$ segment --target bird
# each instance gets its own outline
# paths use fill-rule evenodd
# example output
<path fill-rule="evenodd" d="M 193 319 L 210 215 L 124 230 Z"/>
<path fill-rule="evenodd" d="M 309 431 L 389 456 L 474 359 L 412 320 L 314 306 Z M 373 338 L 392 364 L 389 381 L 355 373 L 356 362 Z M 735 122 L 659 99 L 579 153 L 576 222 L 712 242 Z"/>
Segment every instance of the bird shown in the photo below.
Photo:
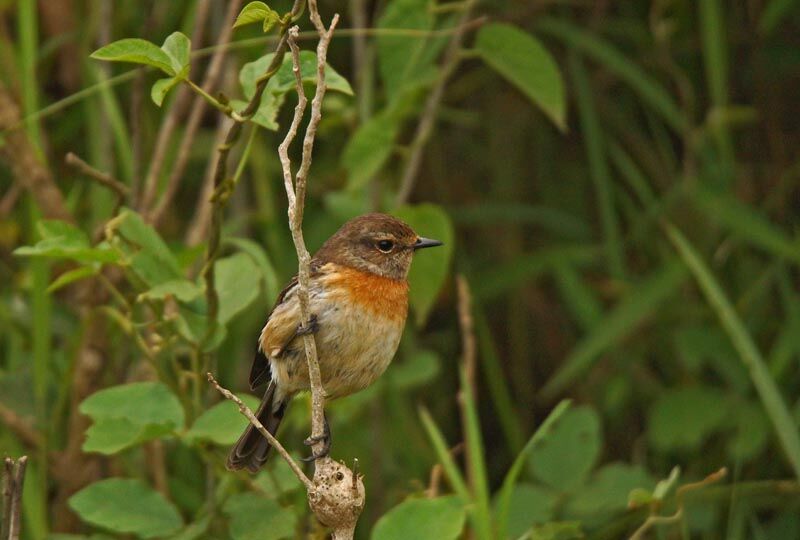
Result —
<path fill-rule="evenodd" d="M 256 416 L 271 434 L 275 435 L 292 396 L 310 389 L 307 365 L 302 336 L 313 332 L 315 338 L 325 399 L 330 400 L 346 396 L 368 387 L 387 369 L 398 347 L 408 313 L 408 276 L 414 254 L 421 249 L 443 245 L 440 241 L 419 236 L 410 226 L 396 217 L 379 213 L 369 213 L 349 220 L 321 246 L 310 261 L 309 304 L 309 323 L 303 327 L 300 314 L 297 275 L 282 290 L 259 336 L 249 378 L 251 390 L 267 385 Z M 267 460 L 271 445 L 250 423 L 229 453 L 226 465 L 229 470 L 246 469 L 255 473 Z M 316 459 L 330 452 L 330 433 L 326 417 L 324 434 L 321 439 L 309 438 L 304 442 L 308 445 L 323 441 L 322 450 L 309 459 Z"/>

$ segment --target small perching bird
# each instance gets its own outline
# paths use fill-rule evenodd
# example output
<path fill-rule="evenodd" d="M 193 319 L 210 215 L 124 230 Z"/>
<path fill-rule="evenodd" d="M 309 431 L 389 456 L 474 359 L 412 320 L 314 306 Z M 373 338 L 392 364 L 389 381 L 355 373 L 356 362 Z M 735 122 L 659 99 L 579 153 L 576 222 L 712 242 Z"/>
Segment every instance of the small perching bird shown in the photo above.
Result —
<path fill-rule="evenodd" d="M 309 377 L 302 336 L 308 333 L 315 333 L 321 377 L 326 400 L 342 397 L 366 388 L 384 372 L 397 350 L 408 312 L 408 274 L 414 253 L 420 249 L 442 245 L 439 241 L 420 237 L 403 221 L 385 214 L 371 213 L 350 220 L 325 242 L 311 260 L 309 294 L 310 323 L 306 329 L 301 324 L 296 276 L 282 291 L 261 333 L 250 374 L 251 389 L 268 384 L 256 416 L 270 433 L 275 434 L 290 400 L 296 393 L 309 389 Z M 245 468 L 254 473 L 267 460 L 270 444 L 252 425 L 248 426 L 229 454 L 227 465 L 232 470 Z M 324 454 L 330 450 L 330 436 L 326 421 Z"/>

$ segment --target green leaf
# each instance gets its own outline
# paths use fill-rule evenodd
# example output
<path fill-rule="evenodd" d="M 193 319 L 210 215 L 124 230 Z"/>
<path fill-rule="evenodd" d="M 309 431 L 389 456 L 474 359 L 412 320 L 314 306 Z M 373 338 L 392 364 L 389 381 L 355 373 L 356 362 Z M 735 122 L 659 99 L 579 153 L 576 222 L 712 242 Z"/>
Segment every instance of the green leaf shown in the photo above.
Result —
<path fill-rule="evenodd" d="M 438 205 L 426 204 L 402 207 L 395 210 L 394 215 L 408 223 L 420 236 L 439 240 L 443 242 L 443 246 L 422 250 L 415 254 L 409 275 L 410 290 L 409 294 L 410 304 L 414 311 L 417 325 L 421 327 L 425 322 L 442 287 L 448 274 L 450 262 L 454 251 L 454 237 L 453 226 L 447 213 Z"/>
<path fill-rule="evenodd" d="M 600 515 L 604 517 L 609 517 L 615 513 L 622 512 L 627 508 L 629 493 L 635 488 L 645 486 L 651 489 L 655 482 L 642 467 L 623 463 L 613 463 L 604 466 L 592 475 L 588 482 L 569 499 L 564 510 L 564 515 L 576 518 L 583 518 Z"/>
<path fill-rule="evenodd" d="M 595 411 L 588 407 L 576 407 L 565 412 L 553 425 L 547 437 L 540 440 L 534 445 L 528 457 L 528 467 L 532 475 L 544 483 L 561 492 L 572 492 L 583 484 L 599 458 L 602 442 L 599 417 Z"/>
<path fill-rule="evenodd" d="M 112 263 L 118 260 L 118 255 L 103 242 L 92 248 L 88 236 L 81 230 L 67 222 L 55 220 L 45 220 L 37 223 L 37 229 L 42 239 L 33 246 L 24 246 L 16 249 L 13 253 L 18 256 L 47 257 L 61 259 L 69 259 L 82 263 Z"/>
<path fill-rule="evenodd" d="M 263 2 L 258 1 L 248 2 L 240 12 L 233 26 L 235 28 L 258 22 L 263 22 L 263 32 L 268 32 L 280 19 L 280 15 Z"/>
<path fill-rule="evenodd" d="M 173 66 L 172 60 L 166 52 L 151 42 L 136 38 L 128 38 L 113 42 L 93 52 L 90 56 L 94 59 L 117 62 L 124 62 L 140 64 L 156 67 L 171 76 L 175 76 L 177 72 Z"/>
<path fill-rule="evenodd" d="M 409 499 L 392 508 L 377 521 L 371 535 L 371 540 L 403 540 L 415 538 L 419 539 L 426 538 L 441 540 L 449 540 L 459 538 L 463 529 L 466 515 L 463 502 L 457 497 L 453 496 L 432 498 Z"/>
<path fill-rule="evenodd" d="M 223 510 L 230 518 L 230 534 L 233 540 L 277 540 L 295 536 L 296 515 L 291 509 L 280 506 L 277 501 L 251 493 L 240 493 L 232 496 L 225 503 Z"/>
<path fill-rule="evenodd" d="M 271 261 L 264 248 L 256 242 L 252 240 L 244 238 L 226 238 L 223 242 L 224 245 L 230 245 L 247 254 L 251 257 L 261 270 L 261 275 L 264 281 L 265 295 L 269 298 L 276 298 L 280 292 L 281 288 L 277 273 Z"/>
<path fill-rule="evenodd" d="M 219 308 L 218 319 L 221 325 L 225 325 L 238 313 L 250 305 L 260 295 L 260 270 L 251 257 L 244 253 L 237 253 L 229 257 L 216 261 L 216 287 L 219 299 Z"/>
<path fill-rule="evenodd" d="M 106 229 L 112 233 L 112 245 L 126 258 L 125 263 L 150 287 L 170 281 L 183 278 L 181 270 L 175 257 L 166 244 L 152 226 L 146 224 L 140 215 L 129 209 L 125 209 L 107 224 Z"/>
<path fill-rule="evenodd" d="M 255 93 L 258 79 L 263 76 L 274 57 L 274 53 L 269 53 L 252 62 L 246 63 L 240 71 L 239 77 L 245 96 L 250 100 Z M 294 92 L 296 83 L 293 71 L 292 60 L 288 54 L 284 59 L 282 65 L 268 83 L 265 91 L 277 95 Z M 315 53 L 311 51 L 300 51 L 300 58 L 301 76 L 303 82 L 309 84 L 315 84 L 317 72 L 317 58 Z M 337 72 L 327 63 L 325 72 L 326 78 L 326 86 L 329 91 L 337 91 L 349 95 L 353 95 L 353 91 L 348 81 Z"/>
<path fill-rule="evenodd" d="M 237 406 L 233 402 L 225 400 L 204 411 L 197 419 L 184 436 L 189 442 L 200 441 L 209 441 L 221 445 L 231 445 L 237 440 L 248 423 L 247 419 L 240 413 Z M 247 406 L 254 410 L 258 408 L 260 400 L 254 396 L 246 394 L 238 395 Z"/>
<path fill-rule="evenodd" d="M 508 535 L 506 530 L 510 508 L 513 489 L 529 455 L 538 444 L 549 437 L 554 425 L 569 408 L 572 404 L 567 400 L 562 400 L 539 426 L 514 460 L 504 479 L 496 500 L 496 515 L 497 529 L 501 537 L 506 538 Z"/>
<path fill-rule="evenodd" d="M 378 114 L 359 126 L 358 130 L 349 139 L 342 155 L 342 164 L 348 172 L 347 190 L 358 190 L 365 186 L 370 179 L 380 170 L 390 157 L 400 128 L 400 124 L 394 115 L 384 114 Z"/>
<path fill-rule="evenodd" d="M 724 392 L 711 387 L 692 386 L 670 389 L 658 397 L 648 417 L 648 436 L 654 447 L 661 451 L 684 450 L 698 450 L 711 433 L 723 427 L 729 408 Z"/>
<path fill-rule="evenodd" d="M 198 285 L 191 281 L 183 279 L 184 280 L 172 280 L 160 284 L 139 295 L 138 300 L 163 300 L 168 297 L 173 297 L 182 302 L 189 302 L 203 295 L 203 291 Z"/>
<path fill-rule="evenodd" d="M 140 480 L 117 478 L 112 478 L 94 483 L 75 494 L 69 500 L 69 505 L 85 522 L 117 532 L 133 534 L 141 538 L 153 538 L 167 535 L 175 532 L 184 525 L 179 513 L 173 504 Z"/>
<path fill-rule="evenodd" d="M 191 44 L 190 40 L 187 36 L 180 32 L 172 32 L 165 40 L 161 48 L 167 55 L 170 59 L 172 67 L 175 73 L 175 78 L 180 79 L 185 79 L 188 75 L 190 62 Z"/>
<path fill-rule="evenodd" d="M 84 451 L 112 454 L 139 443 L 161 437 L 183 427 L 184 421 L 184 412 L 179 400 L 164 384 L 155 382 L 142 382 L 116 386 L 99 391 L 90 396 L 81 403 L 79 410 L 93 419 L 94 423 L 87 431 L 87 438 L 83 446 Z"/>
<path fill-rule="evenodd" d="M 507 513 L 507 525 L 506 534 L 501 538 L 519 538 L 534 525 L 550 521 L 554 514 L 560 495 L 544 487 L 529 483 L 522 482 L 513 486 L 509 494 Z M 495 516 L 500 512 L 499 497 L 496 505 Z"/>
<path fill-rule="evenodd" d="M 159 108 L 163 103 L 163 101 L 170 90 L 180 83 L 180 79 L 176 77 L 158 79 L 151 88 L 151 99 Z"/>
<path fill-rule="evenodd" d="M 411 84 L 419 77 L 423 76 L 434 59 L 426 51 L 430 44 L 427 39 L 416 36 L 410 37 L 379 34 L 377 38 L 377 52 L 380 75 L 390 101 L 396 97 L 405 84 Z M 435 21 L 427 0 L 394 0 L 388 3 L 377 24 L 379 29 L 405 29 L 425 32 L 433 29 Z"/>
<path fill-rule="evenodd" d="M 477 36 L 475 47 L 485 62 L 520 90 L 553 121 L 560 130 L 566 131 L 566 96 L 563 80 L 557 65 L 550 54 L 537 39 L 513 26 L 499 23 L 494 23 L 483 26 Z"/>
<path fill-rule="evenodd" d="M 153 439 L 159 438 L 172 432 L 172 427 L 167 424 L 154 424 L 140 425 L 123 418 L 102 418 L 97 420 L 86 430 L 86 438 L 82 446 L 83 452 L 95 452 L 107 455 L 115 454 L 125 449 Z"/>
<path fill-rule="evenodd" d="M 79 280 L 99 274 L 99 268 L 92 266 L 83 266 L 78 268 L 65 272 L 58 277 L 47 289 L 47 293 L 52 293 L 67 285 Z"/>

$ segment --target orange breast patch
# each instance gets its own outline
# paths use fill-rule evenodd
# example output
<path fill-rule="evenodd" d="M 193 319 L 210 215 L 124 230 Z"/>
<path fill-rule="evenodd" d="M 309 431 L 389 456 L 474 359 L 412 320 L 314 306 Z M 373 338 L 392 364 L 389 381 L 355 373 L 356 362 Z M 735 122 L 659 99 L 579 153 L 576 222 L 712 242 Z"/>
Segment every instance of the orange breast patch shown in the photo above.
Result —
<path fill-rule="evenodd" d="M 408 283 L 403 280 L 397 280 L 337 265 L 337 269 L 326 276 L 331 289 L 344 291 L 347 296 L 347 300 L 359 305 L 378 316 L 384 317 L 396 321 L 405 320 L 408 307 Z"/>

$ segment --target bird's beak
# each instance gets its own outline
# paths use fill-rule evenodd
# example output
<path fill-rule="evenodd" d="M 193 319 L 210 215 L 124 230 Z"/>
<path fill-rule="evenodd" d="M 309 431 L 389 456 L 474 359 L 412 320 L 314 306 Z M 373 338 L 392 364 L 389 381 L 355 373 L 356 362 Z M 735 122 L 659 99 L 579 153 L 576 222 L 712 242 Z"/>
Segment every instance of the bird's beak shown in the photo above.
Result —
<path fill-rule="evenodd" d="M 434 247 L 443 245 L 442 241 L 420 237 L 413 245 L 413 249 L 416 250 L 424 248 Z"/>

